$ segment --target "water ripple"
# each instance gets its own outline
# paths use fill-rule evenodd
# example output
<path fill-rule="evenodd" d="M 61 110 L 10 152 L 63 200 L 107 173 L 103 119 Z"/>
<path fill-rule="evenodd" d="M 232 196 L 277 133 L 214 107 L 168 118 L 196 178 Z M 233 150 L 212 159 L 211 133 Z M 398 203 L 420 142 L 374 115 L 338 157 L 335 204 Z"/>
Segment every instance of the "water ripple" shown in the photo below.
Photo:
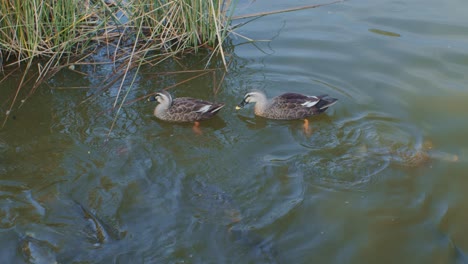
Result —
<path fill-rule="evenodd" d="M 344 117 L 332 123 L 318 123 L 320 127 L 316 129 L 310 138 L 303 137 L 301 145 L 308 149 L 308 153 L 304 155 L 297 161 L 296 166 L 300 167 L 316 184 L 333 189 L 359 189 L 364 187 L 372 181 L 393 163 L 403 164 L 410 161 L 404 155 L 418 148 L 422 140 L 420 132 L 410 126 L 404 125 L 397 119 L 384 113 L 374 112 L 363 112 L 348 117 Z"/>
<path fill-rule="evenodd" d="M 242 193 L 244 202 L 243 206 L 250 205 L 243 211 L 246 216 L 245 220 L 242 225 L 249 229 L 260 229 L 268 226 L 292 212 L 297 207 L 301 204 L 304 198 L 306 187 L 301 171 L 296 170 L 281 162 L 278 164 L 267 162 L 257 174 L 252 176 L 255 180 L 251 182 L 251 186 L 246 186 L 245 193 Z M 274 180 L 271 179 L 273 176 Z"/>

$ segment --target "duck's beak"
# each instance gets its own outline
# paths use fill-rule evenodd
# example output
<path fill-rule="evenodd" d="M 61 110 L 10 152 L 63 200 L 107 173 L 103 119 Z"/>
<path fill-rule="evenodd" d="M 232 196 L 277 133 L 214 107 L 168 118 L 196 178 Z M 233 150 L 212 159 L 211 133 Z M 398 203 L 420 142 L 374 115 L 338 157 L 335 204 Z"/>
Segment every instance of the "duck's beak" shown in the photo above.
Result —
<path fill-rule="evenodd" d="M 239 110 L 244 107 L 247 103 L 248 102 L 244 99 L 241 103 L 236 106 L 236 110 Z"/>
<path fill-rule="evenodd" d="M 155 101 L 156 101 L 156 97 L 154 96 L 150 96 L 147 100 L 148 102 Z"/>

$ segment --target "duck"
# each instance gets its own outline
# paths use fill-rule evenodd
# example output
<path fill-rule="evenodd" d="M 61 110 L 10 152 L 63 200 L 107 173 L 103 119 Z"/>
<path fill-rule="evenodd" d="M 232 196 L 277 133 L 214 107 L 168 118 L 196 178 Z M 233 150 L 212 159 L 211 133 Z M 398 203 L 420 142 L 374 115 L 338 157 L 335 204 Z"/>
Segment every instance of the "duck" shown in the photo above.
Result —
<path fill-rule="evenodd" d="M 319 114 L 327 110 L 331 106 L 335 104 L 338 100 L 334 98 L 331 98 L 326 95 L 313 96 L 296 93 L 285 93 L 269 100 L 268 100 L 264 92 L 258 91 L 253 91 L 246 93 L 241 103 L 236 106 L 236 111 L 242 108 L 249 103 L 255 103 L 254 111 L 256 115 L 270 119 L 279 119 L 284 120 L 303 119 L 310 116 Z"/>
<path fill-rule="evenodd" d="M 148 97 L 148 101 L 156 101 L 159 103 L 154 110 L 154 116 L 161 120 L 171 122 L 194 122 L 195 124 L 194 131 L 199 125 L 199 121 L 206 120 L 214 117 L 225 105 L 224 103 L 215 103 L 199 99 L 187 97 L 174 98 L 166 91 L 156 92 L 155 96 Z"/>
<path fill-rule="evenodd" d="M 254 110 L 255 115 L 270 119 L 285 120 L 304 119 L 304 128 L 307 134 L 309 133 L 307 116 L 308 117 L 325 112 L 328 108 L 337 103 L 338 99 L 329 97 L 325 94 L 317 96 L 307 95 L 297 93 L 289 92 L 270 99 L 268 99 L 265 93 L 256 89 L 245 94 L 241 103 L 236 106 L 236 110 L 242 109 L 246 105 L 249 103 L 255 103 Z"/>

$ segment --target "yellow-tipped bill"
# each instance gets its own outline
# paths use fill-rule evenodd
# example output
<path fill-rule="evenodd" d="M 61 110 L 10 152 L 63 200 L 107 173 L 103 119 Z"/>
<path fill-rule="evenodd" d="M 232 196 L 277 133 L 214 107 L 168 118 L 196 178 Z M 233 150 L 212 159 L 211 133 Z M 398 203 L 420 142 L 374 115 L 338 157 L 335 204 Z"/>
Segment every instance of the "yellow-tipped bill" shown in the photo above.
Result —
<path fill-rule="evenodd" d="M 236 110 L 239 110 L 243 108 L 247 103 L 248 102 L 244 99 L 246 98 L 244 98 L 241 103 L 236 106 Z"/>

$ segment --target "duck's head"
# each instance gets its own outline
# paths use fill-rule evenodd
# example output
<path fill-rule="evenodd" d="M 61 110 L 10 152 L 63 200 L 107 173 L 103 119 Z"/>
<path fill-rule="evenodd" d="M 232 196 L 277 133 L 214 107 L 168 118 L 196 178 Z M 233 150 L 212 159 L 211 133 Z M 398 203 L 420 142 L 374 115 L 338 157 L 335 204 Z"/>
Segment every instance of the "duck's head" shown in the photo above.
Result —
<path fill-rule="evenodd" d="M 155 95 L 148 98 L 148 101 L 156 101 L 161 104 L 169 104 L 169 106 L 172 102 L 172 98 L 171 96 L 168 92 L 164 91 L 162 91 L 155 94 Z"/>
<path fill-rule="evenodd" d="M 259 91 L 252 91 L 245 94 L 243 99 L 241 103 L 236 106 L 236 110 L 238 110 L 242 108 L 247 104 L 250 103 L 254 103 L 260 101 L 265 100 L 265 95 L 263 92 Z"/>

